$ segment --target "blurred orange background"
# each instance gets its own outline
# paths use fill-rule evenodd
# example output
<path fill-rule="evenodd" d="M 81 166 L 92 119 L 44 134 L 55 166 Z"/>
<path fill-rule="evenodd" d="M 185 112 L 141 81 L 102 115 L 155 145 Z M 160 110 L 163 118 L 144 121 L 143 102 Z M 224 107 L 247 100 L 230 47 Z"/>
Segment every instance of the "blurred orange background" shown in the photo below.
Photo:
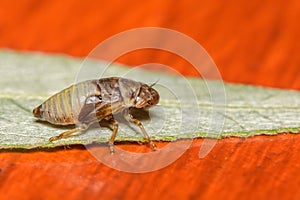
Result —
<path fill-rule="evenodd" d="M 98 44 L 113 35 L 129 29 L 148 26 L 169 28 L 183 33 L 200 43 L 208 52 L 214 60 L 222 76 L 225 81 L 300 90 L 300 55 L 300 46 L 297 42 L 300 36 L 300 27 L 298 23 L 300 16 L 300 4 L 297 0 L 286 1 L 280 0 L 270 1 L 264 0 L 242 1 L 203 1 L 189 0 L 185 1 L 157 0 L 143 2 L 139 1 L 121 1 L 113 0 L 108 2 L 95 0 L 81 1 L 52 1 L 24 0 L 16 1 L 0 0 L 0 48 L 27 51 L 41 51 L 49 53 L 62 53 L 80 57 L 86 56 Z M 0 197 L 5 200 L 18 197 L 22 199 L 79 199 L 86 198 L 91 199 L 102 198 L 127 199 L 135 197 L 142 199 L 156 198 L 165 199 L 169 198 L 194 199 L 299 199 L 300 195 L 297 191 L 300 184 L 300 169 L 299 152 L 300 137 L 296 134 L 280 134 L 272 137 L 260 136 L 245 139 L 239 138 L 229 138 L 220 140 L 211 153 L 202 160 L 197 157 L 198 151 L 203 139 L 195 140 L 192 147 L 176 162 L 161 170 L 144 174 L 130 174 L 113 170 L 99 163 L 83 147 L 73 147 L 51 151 L 1 151 L 0 156 Z M 123 55 L 118 61 L 131 66 L 152 62 L 162 63 L 170 66 L 187 76 L 197 75 L 194 69 L 185 67 L 189 64 L 182 59 L 169 53 L 151 50 L 144 50 Z M 143 147 L 133 144 L 128 145 L 124 144 L 124 148 L 134 148 L 138 151 Z"/>

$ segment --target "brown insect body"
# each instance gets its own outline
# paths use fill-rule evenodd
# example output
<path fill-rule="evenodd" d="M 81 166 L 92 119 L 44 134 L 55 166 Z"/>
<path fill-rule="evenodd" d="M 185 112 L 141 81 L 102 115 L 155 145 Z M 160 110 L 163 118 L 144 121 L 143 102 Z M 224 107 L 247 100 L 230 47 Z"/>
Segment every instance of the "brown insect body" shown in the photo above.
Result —
<path fill-rule="evenodd" d="M 141 122 L 131 116 L 128 110 L 133 107 L 140 108 L 148 108 L 158 103 L 159 99 L 159 93 L 151 87 L 143 83 L 134 81 L 129 79 L 114 77 L 85 81 L 71 86 L 52 96 L 39 106 L 34 109 L 33 112 L 34 116 L 41 120 L 47 121 L 56 125 L 66 125 L 75 124 L 79 126 L 71 130 L 49 139 L 52 141 L 67 137 L 72 133 L 85 130 L 92 124 L 102 120 L 106 120 L 114 126 L 113 134 L 109 142 L 111 154 L 114 152 L 113 145 L 118 129 L 118 122 L 113 118 L 113 114 L 122 112 L 125 118 L 129 121 L 139 126 L 144 136 L 154 149 L 155 147 L 154 143 L 150 141 L 150 139 Z"/>

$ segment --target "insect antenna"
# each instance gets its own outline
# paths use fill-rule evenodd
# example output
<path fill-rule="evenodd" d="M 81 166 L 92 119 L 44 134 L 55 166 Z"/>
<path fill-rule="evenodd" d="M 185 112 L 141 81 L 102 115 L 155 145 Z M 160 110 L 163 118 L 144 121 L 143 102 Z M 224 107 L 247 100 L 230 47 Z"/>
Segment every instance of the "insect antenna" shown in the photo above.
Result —
<path fill-rule="evenodd" d="M 152 88 L 155 84 L 156 85 L 160 79 L 158 79 L 148 87 Z"/>

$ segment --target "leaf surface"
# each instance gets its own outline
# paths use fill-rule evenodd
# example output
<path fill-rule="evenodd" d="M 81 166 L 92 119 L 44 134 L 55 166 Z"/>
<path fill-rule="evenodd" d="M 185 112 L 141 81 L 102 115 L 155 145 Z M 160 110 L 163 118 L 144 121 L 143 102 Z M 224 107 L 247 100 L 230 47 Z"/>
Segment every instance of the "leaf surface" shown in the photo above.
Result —
<path fill-rule="evenodd" d="M 148 112 L 135 110 L 133 114 L 142 121 L 151 138 L 162 141 L 173 141 L 177 139 L 203 137 L 219 138 L 231 136 L 245 137 L 262 134 L 272 135 L 283 132 L 300 133 L 300 92 L 296 91 L 275 89 L 236 84 L 230 84 L 219 81 L 206 80 L 194 78 L 188 78 L 144 70 L 139 68 L 128 68 L 117 64 L 111 65 L 104 71 L 109 63 L 92 60 L 86 60 L 60 55 L 49 55 L 38 53 L 23 53 L 8 51 L 0 51 L 0 148 L 24 148 L 51 147 L 74 144 L 88 144 L 94 142 L 107 142 L 112 132 L 109 127 L 93 127 L 85 133 L 76 134 L 68 138 L 49 143 L 48 138 L 70 129 L 70 127 L 57 126 L 44 122 L 39 122 L 33 117 L 32 110 L 53 94 L 80 80 L 87 78 L 94 78 L 100 76 L 96 73 L 86 74 L 89 70 L 99 70 L 104 73 L 100 77 L 123 76 L 150 84 L 159 80 L 154 87 L 160 93 L 161 97 L 159 105 L 152 108 Z M 144 140 L 139 129 L 119 118 L 120 126 L 117 141 L 139 141 Z"/>

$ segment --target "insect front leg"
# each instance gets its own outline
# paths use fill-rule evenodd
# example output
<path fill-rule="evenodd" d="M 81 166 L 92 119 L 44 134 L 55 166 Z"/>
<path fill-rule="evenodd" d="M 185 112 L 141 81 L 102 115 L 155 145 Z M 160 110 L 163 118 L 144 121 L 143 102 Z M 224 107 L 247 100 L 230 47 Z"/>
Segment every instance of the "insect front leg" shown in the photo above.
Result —
<path fill-rule="evenodd" d="M 138 126 L 141 130 L 143 135 L 146 140 L 150 145 L 153 150 L 156 150 L 156 146 L 154 142 L 152 141 L 151 140 L 144 127 L 140 121 L 134 118 L 133 117 L 129 112 L 129 109 L 125 109 L 123 113 L 125 119 L 130 122 L 133 123 Z"/>

